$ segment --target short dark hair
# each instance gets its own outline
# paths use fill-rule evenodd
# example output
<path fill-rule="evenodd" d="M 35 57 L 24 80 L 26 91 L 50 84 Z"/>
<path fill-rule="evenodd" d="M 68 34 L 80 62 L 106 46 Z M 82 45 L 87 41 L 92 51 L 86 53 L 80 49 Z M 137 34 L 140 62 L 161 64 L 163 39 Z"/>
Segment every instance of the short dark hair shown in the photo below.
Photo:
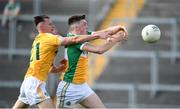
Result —
<path fill-rule="evenodd" d="M 35 16 L 34 19 L 35 26 L 36 26 L 41 22 L 43 22 L 45 18 L 49 19 L 50 17 L 46 15 L 38 15 L 40 16 Z"/>
<path fill-rule="evenodd" d="M 68 24 L 69 26 L 76 22 L 80 21 L 86 18 L 86 15 L 82 14 L 84 15 L 75 15 L 71 16 L 68 20 Z"/>

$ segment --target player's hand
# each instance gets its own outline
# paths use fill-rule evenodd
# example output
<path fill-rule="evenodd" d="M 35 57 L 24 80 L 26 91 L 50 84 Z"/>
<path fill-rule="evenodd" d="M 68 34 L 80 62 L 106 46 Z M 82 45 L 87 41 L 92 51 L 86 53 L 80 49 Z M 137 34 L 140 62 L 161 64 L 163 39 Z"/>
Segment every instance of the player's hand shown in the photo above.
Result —
<path fill-rule="evenodd" d="M 122 37 L 123 41 L 127 41 L 128 39 L 128 33 L 124 32 L 124 35 Z"/>
<path fill-rule="evenodd" d="M 128 40 L 128 36 L 126 32 L 124 31 L 120 31 L 117 33 L 119 37 L 116 39 L 119 39 L 119 41 L 127 41 Z"/>
<path fill-rule="evenodd" d="M 124 31 L 126 37 L 127 35 L 128 37 L 128 32 L 125 26 L 121 26 L 120 24 L 120 29 L 118 30 L 123 31 Z"/>
<path fill-rule="evenodd" d="M 118 42 L 127 41 L 128 40 L 128 36 L 126 35 L 124 31 L 119 31 L 119 32 L 114 35 L 113 34 L 110 38 L 106 39 L 110 42 L 112 41 L 113 42 Z"/>
<path fill-rule="evenodd" d="M 67 60 L 66 59 L 63 59 L 60 61 L 60 65 L 57 67 L 53 66 L 51 67 L 50 72 L 55 73 L 59 73 L 64 72 L 67 68 Z"/>

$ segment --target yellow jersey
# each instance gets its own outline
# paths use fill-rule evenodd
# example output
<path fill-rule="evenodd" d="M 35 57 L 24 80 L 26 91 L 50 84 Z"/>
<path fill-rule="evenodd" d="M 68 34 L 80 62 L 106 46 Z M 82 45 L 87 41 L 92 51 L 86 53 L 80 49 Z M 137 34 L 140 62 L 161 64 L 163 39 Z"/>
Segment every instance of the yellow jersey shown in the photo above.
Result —
<path fill-rule="evenodd" d="M 54 35 L 49 33 L 41 33 L 37 35 L 33 43 L 31 52 L 30 63 L 29 67 L 25 76 L 25 78 L 31 76 L 35 77 L 42 81 L 45 81 L 47 78 L 49 70 L 53 63 L 55 57 L 57 53 L 59 45 L 61 44 L 61 41 L 58 35 Z"/>

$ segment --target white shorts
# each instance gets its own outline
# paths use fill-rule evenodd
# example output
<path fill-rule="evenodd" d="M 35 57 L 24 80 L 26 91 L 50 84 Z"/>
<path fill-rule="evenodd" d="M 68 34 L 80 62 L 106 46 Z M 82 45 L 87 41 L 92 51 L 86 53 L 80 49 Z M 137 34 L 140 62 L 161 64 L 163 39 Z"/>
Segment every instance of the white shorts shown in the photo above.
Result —
<path fill-rule="evenodd" d="M 57 108 L 72 108 L 75 104 L 79 103 L 85 99 L 93 93 L 95 92 L 89 87 L 87 83 L 79 84 L 68 83 L 64 81 L 61 81 L 58 86 L 57 91 Z"/>
<path fill-rule="evenodd" d="M 50 97 L 46 90 L 46 83 L 43 81 L 41 81 L 34 77 L 29 77 L 25 78 L 21 86 L 20 90 L 20 94 L 18 99 L 24 103 L 27 104 L 32 105 L 37 104 L 47 99 L 50 99 Z"/>

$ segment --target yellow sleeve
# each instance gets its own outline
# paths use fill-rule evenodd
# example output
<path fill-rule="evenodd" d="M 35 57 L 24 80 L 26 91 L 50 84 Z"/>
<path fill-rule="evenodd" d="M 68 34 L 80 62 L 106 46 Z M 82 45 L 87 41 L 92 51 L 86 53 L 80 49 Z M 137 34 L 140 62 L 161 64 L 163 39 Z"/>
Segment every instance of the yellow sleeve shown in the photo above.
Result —
<path fill-rule="evenodd" d="M 58 46 L 61 44 L 60 36 L 56 36 L 54 40 L 55 40 L 54 44 Z"/>
<path fill-rule="evenodd" d="M 50 45 L 60 46 L 59 45 L 61 44 L 61 40 L 60 36 L 56 35 L 52 35 L 48 37 L 50 38 L 48 40 L 50 41 L 48 41 Z"/>

